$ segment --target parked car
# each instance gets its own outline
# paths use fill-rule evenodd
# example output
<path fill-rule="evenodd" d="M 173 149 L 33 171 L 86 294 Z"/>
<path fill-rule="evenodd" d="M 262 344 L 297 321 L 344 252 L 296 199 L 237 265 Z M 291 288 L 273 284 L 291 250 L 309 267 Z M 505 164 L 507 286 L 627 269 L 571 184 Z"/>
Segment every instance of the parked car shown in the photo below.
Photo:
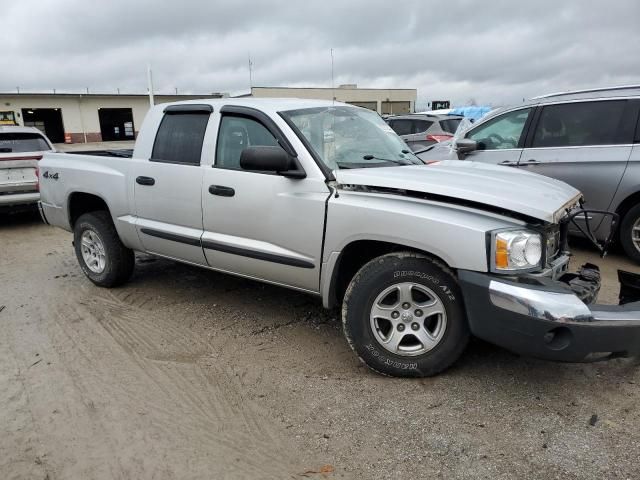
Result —
<path fill-rule="evenodd" d="M 420 150 L 436 143 L 451 139 L 463 117 L 456 115 L 412 114 L 410 115 L 402 115 L 390 117 L 386 121 L 391 127 L 407 144 L 414 151 Z"/>
<path fill-rule="evenodd" d="M 51 143 L 38 129 L 31 127 L 9 126 L 0 126 L 0 210 L 7 211 L 13 211 L 27 207 L 35 208 L 40 196 L 38 189 L 38 162 L 45 152 L 50 152 L 54 150 Z"/>
<path fill-rule="evenodd" d="M 153 107 L 147 114 L 131 158 L 53 153 L 42 158 L 41 212 L 45 222 L 73 232 L 75 253 L 85 275 L 98 286 L 111 287 L 125 283 L 134 269 L 134 250 L 298 290 L 321 297 L 325 308 L 341 306 L 343 329 L 350 346 L 366 365 L 379 372 L 400 376 L 431 376 L 450 366 L 463 351 L 471 334 L 523 354 L 564 361 L 586 361 L 594 351 L 626 356 L 640 351 L 640 302 L 621 306 L 592 305 L 600 287 L 598 267 L 587 265 L 577 274 L 568 273 L 569 254 L 566 247 L 567 210 L 578 203 L 581 193 L 563 182 L 518 170 L 469 162 L 422 164 L 375 112 L 339 103 L 293 99 L 246 99 L 195 100 Z M 626 301 L 636 291 L 627 285 Z"/>
<path fill-rule="evenodd" d="M 417 154 L 424 160 L 454 158 L 513 167 L 562 180 L 579 189 L 584 195 L 587 208 L 616 212 L 620 217 L 619 240 L 628 256 L 640 263 L 640 124 L 639 120 L 640 102 L 640 85 L 559 93 L 537 97 L 521 105 L 496 112 L 474 125 L 453 146 L 449 142 Z M 604 215 L 594 212 L 590 214 L 597 238 L 604 239 L 609 232 L 610 222 Z M 577 221 L 584 222 L 579 216 Z"/>

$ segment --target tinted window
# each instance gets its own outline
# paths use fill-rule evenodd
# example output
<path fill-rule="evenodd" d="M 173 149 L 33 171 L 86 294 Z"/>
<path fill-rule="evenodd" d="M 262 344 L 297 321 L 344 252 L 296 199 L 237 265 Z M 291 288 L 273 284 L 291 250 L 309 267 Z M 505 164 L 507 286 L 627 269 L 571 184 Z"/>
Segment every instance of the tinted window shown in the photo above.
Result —
<path fill-rule="evenodd" d="M 252 146 L 278 146 L 278 142 L 265 126 L 253 119 L 243 117 L 225 116 L 222 119 L 218 136 L 216 151 L 216 166 L 232 169 L 241 169 L 240 164 L 240 157 L 243 149 Z"/>
<path fill-rule="evenodd" d="M 31 152 L 46 151 L 50 150 L 50 147 L 42 136 L 36 133 L 26 133 L 12 132 L 10 133 L 0 133 L 0 153 L 12 153 Z"/>
<path fill-rule="evenodd" d="M 152 153 L 151 160 L 164 162 L 199 165 L 200 161 L 204 136 L 209 117 L 209 113 L 192 113 L 171 113 L 165 114 L 157 133 Z"/>
<path fill-rule="evenodd" d="M 502 149 L 517 148 L 522 135 L 525 123 L 531 110 L 527 108 L 506 113 L 484 123 L 471 131 L 467 134 L 467 138 L 475 140 L 478 144 L 479 149 L 484 150 L 497 150 Z"/>
<path fill-rule="evenodd" d="M 412 133 L 420 133 L 425 132 L 430 128 L 433 123 L 432 121 L 422 120 L 415 120 L 413 121 L 414 125 L 414 129 Z"/>
<path fill-rule="evenodd" d="M 533 138 L 532 147 L 550 147 L 600 145 L 620 143 L 618 132 L 625 104 L 625 100 L 620 101 L 608 101 L 584 102 L 552 105 L 543 107 Z"/>
<path fill-rule="evenodd" d="M 439 123 L 442 130 L 446 132 L 454 134 L 456 131 L 462 119 L 458 118 L 452 118 L 454 119 L 441 120 Z"/>
<path fill-rule="evenodd" d="M 408 135 L 413 133 L 412 121 L 407 119 L 400 119 L 398 120 L 393 120 L 389 122 L 392 129 L 399 135 Z"/>

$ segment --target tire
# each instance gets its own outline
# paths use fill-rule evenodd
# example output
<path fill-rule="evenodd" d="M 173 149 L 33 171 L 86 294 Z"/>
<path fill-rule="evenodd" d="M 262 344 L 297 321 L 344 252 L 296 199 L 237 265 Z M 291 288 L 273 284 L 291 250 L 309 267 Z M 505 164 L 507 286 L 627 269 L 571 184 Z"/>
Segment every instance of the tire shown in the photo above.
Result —
<path fill-rule="evenodd" d="M 631 208 L 625 215 L 622 220 L 620 227 L 620 242 L 626 254 L 634 261 L 640 263 L 640 231 L 638 231 L 638 237 L 639 245 L 637 248 L 633 241 L 633 228 L 636 224 L 640 227 L 640 203 Z"/>
<path fill-rule="evenodd" d="M 95 284 L 102 287 L 114 287 L 125 283 L 130 277 L 133 271 L 135 263 L 134 252 L 123 245 L 112 221 L 110 214 L 106 211 L 94 211 L 80 216 L 74 225 L 74 248 L 79 263 L 86 276 Z M 87 245 L 94 245 L 87 253 Z M 88 241 L 83 244 L 83 239 Z"/>
<path fill-rule="evenodd" d="M 351 347 L 365 365 L 381 374 L 400 377 L 425 377 L 437 374 L 451 366 L 460 356 L 466 347 L 470 335 L 460 289 L 452 272 L 443 264 L 426 256 L 412 252 L 395 252 L 378 257 L 365 264 L 356 274 L 348 286 L 343 303 L 342 311 L 343 331 Z M 407 291 L 411 298 L 411 308 L 405 309 L 407 297 Z M 374 303 L 377 311 L 385 315 L 379 319 L 373 312 Z M 397 344 L 398 336 L 403 339 Z"/>

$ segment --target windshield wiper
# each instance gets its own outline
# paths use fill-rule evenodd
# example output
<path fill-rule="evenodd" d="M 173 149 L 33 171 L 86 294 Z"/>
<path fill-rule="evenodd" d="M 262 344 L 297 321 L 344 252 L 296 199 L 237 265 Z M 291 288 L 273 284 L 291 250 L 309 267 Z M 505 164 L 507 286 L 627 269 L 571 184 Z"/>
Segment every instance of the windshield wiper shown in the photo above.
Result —
<path fill-rule="evenodd" d="M 370 154 L 368 154 L 361 157 L 365 160 L 377 160 L 394 163 L 402 165 L 407 165 L 412 164 L 405 160 L 395 159 L 390 159 L 378 157 L 375 156 Z"/>

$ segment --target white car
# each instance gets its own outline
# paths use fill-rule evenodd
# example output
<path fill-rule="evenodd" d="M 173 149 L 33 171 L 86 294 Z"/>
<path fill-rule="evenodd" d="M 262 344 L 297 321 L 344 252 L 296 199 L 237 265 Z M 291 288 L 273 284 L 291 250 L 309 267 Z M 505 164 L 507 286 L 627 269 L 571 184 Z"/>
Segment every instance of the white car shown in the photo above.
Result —
<path fill-rule="evenodd" d="M 53 145 L 41 131 L 32 127 L 10 126 L 0 126 L 0 210 L 16 210 L 36 205 L 40 197 L 38 177 L 38 162 L 42 157 L 44 153 L 54 151 Z"/>

